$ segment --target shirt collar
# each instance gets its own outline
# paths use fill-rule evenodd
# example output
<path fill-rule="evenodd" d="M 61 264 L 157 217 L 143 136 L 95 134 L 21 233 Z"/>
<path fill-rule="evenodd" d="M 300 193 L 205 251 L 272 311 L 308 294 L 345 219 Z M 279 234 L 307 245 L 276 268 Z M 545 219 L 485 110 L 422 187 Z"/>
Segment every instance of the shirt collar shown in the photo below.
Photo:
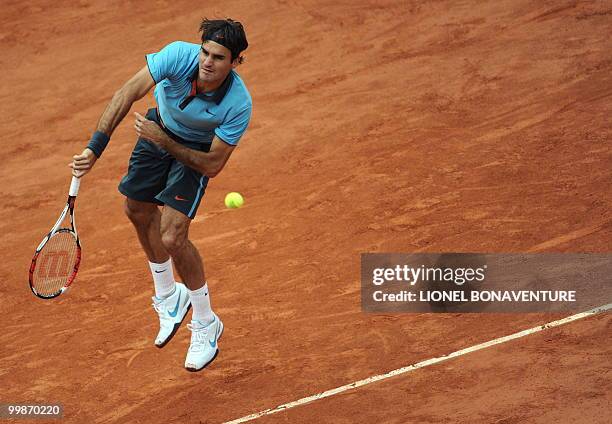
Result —
<path fill-rule="evenodd" d="M 221 85 L 211 94 L 201 93 L 197 93 L 197 78 L 199 70 L 199 67 L 196 67 L 196 69 L 192 75 L 191 80 L 191 89 L 188 97 L 183 100 L 179 106 L 181 110 L 185 108 L 195 97 L 197 97 L 206 101 L 212 101 L 219 105 L 227 93 L 227 92 L 231 86 L 234 76 L 232 70 L 228 75 Z"/>

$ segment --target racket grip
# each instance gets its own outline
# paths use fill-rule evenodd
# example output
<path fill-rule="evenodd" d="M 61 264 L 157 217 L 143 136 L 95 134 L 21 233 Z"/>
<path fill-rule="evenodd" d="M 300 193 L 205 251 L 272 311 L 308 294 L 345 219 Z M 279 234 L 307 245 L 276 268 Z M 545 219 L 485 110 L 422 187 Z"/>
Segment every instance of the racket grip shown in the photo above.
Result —
<path fill-rule="evenodd" d="M 69 191 L 69 196 L 76 197 L 78 193 L 80 184 L 80 178 L 73 176 L 72 179 Z"/>

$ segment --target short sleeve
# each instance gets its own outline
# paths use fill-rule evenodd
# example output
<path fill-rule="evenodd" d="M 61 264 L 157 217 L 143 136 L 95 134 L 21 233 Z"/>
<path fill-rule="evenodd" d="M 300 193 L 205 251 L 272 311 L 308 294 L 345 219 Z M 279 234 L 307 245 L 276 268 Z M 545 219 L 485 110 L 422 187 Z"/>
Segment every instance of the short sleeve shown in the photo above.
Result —
<path fill-rule="evenodd" d="M 145 56 L 150 73 L 156 83 L 158 83 L 165 79 L 170 79 L 177 74 L 182 53 L 184 42 L 176 41 L 165 46 L 163 49 L 156 53 L 148 54 Z"/>
<path fill-rule="evenodd" d="M 225 142 L 231 145 L 237 145 L 247 128 L 250 121 L 252 111 L 252 107 L 249 103 L 249 105 L 230 117 L 227 121 L 223 123 L 215 129 L 215 134 Z"/>

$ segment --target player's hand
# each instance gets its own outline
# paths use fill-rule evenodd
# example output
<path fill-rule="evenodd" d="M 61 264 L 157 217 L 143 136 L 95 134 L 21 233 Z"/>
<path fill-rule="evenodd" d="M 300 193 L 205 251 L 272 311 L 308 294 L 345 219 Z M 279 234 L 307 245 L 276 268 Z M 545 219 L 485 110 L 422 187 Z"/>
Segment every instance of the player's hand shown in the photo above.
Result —
<path fill-rule="evenodd" d="M 134 127 L 139 137 L 145 139 L 158 145 L 163 148 L 166 140 L 167 140 L 167 135 L 160 127 L 156 122 L 149 120 L 145 117 L 136 112 L 134 114 L 135 118 L 135 122 Z"/>
<path fill-rule="evenodd" d="M 98 158 L 89 148 L 85 148 L 85 150 L 79 155 L 73 156 L 73 161 L 68 166 L 72 168 L 72 175 L 78 178 L 82 177 L 90 171 L 94 165 Z"/>

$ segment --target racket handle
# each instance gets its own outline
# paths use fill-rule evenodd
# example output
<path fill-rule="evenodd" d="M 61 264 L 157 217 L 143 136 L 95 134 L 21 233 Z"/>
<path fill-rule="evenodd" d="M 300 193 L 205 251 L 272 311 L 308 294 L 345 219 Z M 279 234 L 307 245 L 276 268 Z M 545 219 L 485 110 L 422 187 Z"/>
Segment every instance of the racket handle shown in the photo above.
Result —
<path fill-rule="evenodd" d="M 69 191 L 69 196 L 76 197 L 78 193 L 80 184 L 80 178 L 73 176 L 72 179 Z"/>

